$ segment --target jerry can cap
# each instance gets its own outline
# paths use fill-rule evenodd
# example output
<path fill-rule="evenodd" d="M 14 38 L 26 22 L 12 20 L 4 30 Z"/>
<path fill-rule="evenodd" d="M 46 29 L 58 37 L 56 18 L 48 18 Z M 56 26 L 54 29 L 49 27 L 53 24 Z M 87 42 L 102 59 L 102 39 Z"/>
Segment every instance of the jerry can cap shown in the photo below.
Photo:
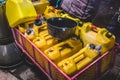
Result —
<path fill-rule="evenodd" d="M 90 44 L 89 46 L 91 49 L 95 49 L 95 45 L 94 44 Z"/>
<path fill-rule="evenodd" d="M 108 32 L 107 31 L 106 36 L 107 38 L 111 38 L 112 37 L 112 33 Z"/>
<path fill-rule="evenodd" d="M 38 26 L 42 25 L 42 21 L 40 19 L 36 19 L 34 22 L 35 25 Z"/>

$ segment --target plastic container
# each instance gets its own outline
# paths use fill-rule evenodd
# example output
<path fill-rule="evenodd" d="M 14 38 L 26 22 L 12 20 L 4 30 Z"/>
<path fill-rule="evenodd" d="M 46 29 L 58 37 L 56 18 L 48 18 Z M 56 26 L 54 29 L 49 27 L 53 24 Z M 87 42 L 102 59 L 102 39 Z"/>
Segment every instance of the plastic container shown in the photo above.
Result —
<path fill-rule="evenodd" d="M 69 57 L 77 52 L 81 49 L 82 49 L 82 42 L 79 40 L 73 39 L 75 38 L 72 38 L 68 39 L 59 43 L 55 45 L 54 45 L 43 52 L 50 58 L 50 59 L 56 63 L 57 63 L 62 60 L 68 57 Z"/>
<path fill-rule="evenodd" d="M 71 75 L 75 73 L 83 68 L 91 62 L 99 55 L 99 51 L 94 47 L 96 46 L 92 44 L 88 44 L 87 46 L 80 50 L 76 53 L 68 58 L 65 59 L 59 62 L 58 63 L 57 65 L 59 66 L 61 70 L 63 70 L 66 74 Z"/>
<path fill-rule="evenodd" d="M 76 33 L 75 34 L 80 38 L 81 38 L 84 44 L 84 46 L 85 46 L 90 43 L 92 43 L 96 45 L 101 45 L 102 47 L 101 51 L 101 55 L 105 53 L 105 52 L 109 50 L 114 46 L 115 42 L 115 36 L 106 29 L 104 28 L 99 28 L 93 25 L 91 24 L 93 23 L 84 23 L 83 26 L 79 27 L 76 28 Z M 109 53 L 109 55 L 105 56 L 103 60 L 102 58 L 101 66 L 102 65 L 100 70 L 102 71 L 100 72 L 105 72 L 109 66 L 111 62 L 113 54 L 112 56 L 112 53 Z"/>
<path fill-rule="evenodd" d="M 50 4 L 48 0 L 39 0 L 37 1 L 33 1 L 33 4 L 38 15 L 39 14 L 43 14 L 47 6 L 49 6 L 49 4 Z"/>
<path fill-rule="evenodd" d="M 18 25 L 18 29 L 22 32 L 23 32 L 23 35 L 24 33 L 26 37 L 31 40 L 31 41 L 37 37 L 38 37 L 42 30 L 42 32 L 45 30 L 47 30 L 47 23 L 42 23 L 39 25 L 34 25 L 36 24 L 32 21 L 28 22 L 27 22 L 23 24 L 23 26 Z"/>
<path fill-rule="evenodd" d="M 56 9 L 52 6 L 47 6 L 44 12 L 44 17 L 47 19 L 55 17 L 60 17 L 62 12 L 62 10 Z"/>
<path fill-rule="evenodd" d="M 57 42 L 58 44 L 58 39 L 50 35 L 49 34 L 47 30 L 45 31 L 39 32 L 41 33 L 39 35 L 41 36 L 35 38 L 33 41 L 34 44 L 43 51 L 56 44 Z M 42 33 L 43 32 L 43 35 Z"/>
<path fill-rule="evenodd" d="M 79 25 L 76 29 L 76 32 L 75 32 L 77 36 L 81 39 L 82 39 L 82 40 L 84 44 L 85 47 L 88 43 L 89 44 L 92 43 L 96 45 L 102 45 L 101 54 L 102 54 L 110 49 L 114 46 L 115 42 L 115 36 L 106 29 L 104 28 L 99 28 L 93 25 L 91 24 L 93 23 L 91 23 L 87 22 L 89 23 L 84 23 L 83 26 L 79 27 Z"/>
<path fill-rule="evenodd" d="M 54 18 L 51 18 L 47 19 L 48 29 L 49 34 L 59 39 L 60 40 L 64 40 L 74 36 L 75 29 L 77 25 L 77 22 L 68 18 L 65 18 L 58 17 Z"/>
<path fill-rule="evenodd" d="M 37 14 L 33 5 L 31 1 L 29 0 L 7 0 L 6 5 L 6 14 L 10 27 L 13 27 L 11 28 L 15 27 L 20 24 L 28 21 L 35 20 L 37 15 Z"/>

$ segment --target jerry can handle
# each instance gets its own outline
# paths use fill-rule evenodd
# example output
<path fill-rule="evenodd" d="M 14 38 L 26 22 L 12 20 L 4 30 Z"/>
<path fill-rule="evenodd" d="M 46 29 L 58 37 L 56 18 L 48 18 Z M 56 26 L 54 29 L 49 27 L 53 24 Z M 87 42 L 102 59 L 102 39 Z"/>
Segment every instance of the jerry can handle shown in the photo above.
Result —
<path fill-rule="evenodd" d="M 92 23 L 88 22 L 88 23 L 83 24 L 82 28 L 84 32 L 87 32 L 92 29 L 91 25 L 92 27 Z"/>

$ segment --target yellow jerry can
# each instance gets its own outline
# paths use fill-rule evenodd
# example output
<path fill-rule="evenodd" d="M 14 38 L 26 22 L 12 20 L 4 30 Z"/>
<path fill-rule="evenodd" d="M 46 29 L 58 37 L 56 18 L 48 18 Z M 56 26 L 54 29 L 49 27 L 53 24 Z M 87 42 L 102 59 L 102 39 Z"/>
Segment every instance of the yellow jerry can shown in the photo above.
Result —
<path fill-rule="evenodd" d="M 107 51 L 113 47 L 115 42 L 115 36 L 106 29 L 104 28 L 99 28 L 93 25 L 91 24 L 93 23 L 91 23 L 87 22 L 89 23 L 84 23 L 82 27 L 77 27 L 76 30 L 75 34 L 80 37 L 81 40 L 83 41 L 84 45 L 85 46 L 90 43 L 92 43 L 96 45 L 100 45 L 101 43 L 102 46 L 101 53 L 103 53 Z"/>
<path fill-rule="evenodd" d="M 62 60 L 63 59 L 64 59 L 72 55 L 78 51 L 82 48 L 82 42 L 80 40 L 76 40 L 76 39 L 71 38 L 69 39 L 68 39 L 57 44 L 51 47 L 44 51 L 44 52 L 50 59 L 56 63 Z"/>
<path fill-rule="evenodd" d="M 56 9 L 55 8 L 51 6 L 47 6 L 46 10 L 45 8 L 44 16 L 46 19 L 54 17 L 60 17 L 61 15 L 62 10 Z"/>
<path fill-rule="evenodd" d="M 33 1 L 33 4 L 38 15 L 39 14 L 43 14 L 47 6 L 49 6 L 49 4 L 50 4 L 48 0 L 36 0 L 38 1 Z"/>
<path fill-rule="evenodd" d="M 47 30 L 47 24 L 48 23 L 44 22 L 40 25 L 38 26 L 34 24 L 34 21 L 30 21 L 25 23 L 24 22 L 23 26 L 19 25 L 18 28 L 23 34 L 24 32 L 24 34 L 27 38 L 31 40 L 35 39 L 35 37 L 38 37 L 40 33 L 46 30 Z M 47 33 L 46 31 L 45 35 Z"/>
<path fill-rule="evenodd" d="M 26 33 L 25 32 L 28 28 L 32 28 L 34 25 L 34 21 L 28 21 L 30 22 L 26 22 L 21 24 L 17 26 L 18 30 L 22 32 L 22 33 Z"/>
<path fill-rule="evenodd" d="M 57 42 L 58 44 L 58 39 L 53 37 L 50 35 L 49 34 L 47 30 L 40 32 L 40 36 L 35 38 L 33 41 L 34 44 L 43 51 L 52 46 L 56 44 Z M 42 32 L 43 32 L 43 33 L 42 34 Z"/>
<path fill-rule="evenodd" d="M 22 24 L 17 26 L 19 31 L 23 33 L 24 33 L 27 28 L 23 25 L 25 24 Z"/>
<path fill-rule="evenodd" d="M 59 68 L 65 72 L 66 74 L 71 75 L 75 73 L 83 68 L 89 64 L 96 58 L 97 58 L 98 54 L 99 56 L 99 50 L 101 49 L 97 49 L 95 45 L 93 44 L 89 44 L 87 45 L 82 49 L 80 50 L 76 53 L 70 57 L 67 58 L 61 61 L 57 64 Z M 101 47 L 100 45 L 99 47 Z"/>
<path fill-rule="evenodd" d="M 11 28 L 15 27 L 20 24 L 28 21 L 35 20 L 37 15 L 36 11 L 31 1 L 29 0 L 7 0 L 6 5 L 6 14 L 10 27 L 13 27 Z"/>
<path fill-rule="evenodd" d="M 24 27 L 21 26 L 18 26 L 18 28 L 21 32 L 23 32 L 24 35 L 25 35 L 25 37 L 26 37 L 32 41 L 36 36 L 35 30 L 33 30 L 33 27 L 34 27 L 34 21 L 28 21 L 28 22 L 23 23 L 23 25 Z M 22 24 L 21 25 L 22 25 Z M 24 32 L 23 32 L 24 31 Z"/>
<path fill-rule="evenodd" d="M 24 34 L 26 38 L 27 37 L 29 40 L 33 41 L 31 40 L 35 39 L 36 36 L 34 30 L 31 28 L 27 28 Z"/>
<path fill-rule="evenodd" d="M 32 29 L 34 30 L 36 36 L 39 36 L 40 33 L 46 30 L 47 30 L 47 23 L 45 22 L 43 22 L 40 26 L 34 25 Z"/>
<path fill-rule="evenodd" d="M 77 22 L 80 22 L 80 20 L 81 19 L 72 17 L 68 14 L 62 14 L 61 12 L 61 17 L 66 18 L 68 18 Z"/>

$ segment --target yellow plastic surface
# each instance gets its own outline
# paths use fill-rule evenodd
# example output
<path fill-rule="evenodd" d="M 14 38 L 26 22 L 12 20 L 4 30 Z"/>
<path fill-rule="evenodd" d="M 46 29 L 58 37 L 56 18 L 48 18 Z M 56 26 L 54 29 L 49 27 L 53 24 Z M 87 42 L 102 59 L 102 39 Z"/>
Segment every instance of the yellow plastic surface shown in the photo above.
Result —
<path fill-rule="evenodd" d="M 51 6 L 47 6 L 46 10 L 45 8 L 44 16 L 46 19 L 54 17 L 60 17 L 61 15 L 62 10 L 56 9 L 55 8 Z"/>
<path fill-rule="evenodd" d="M 13 27 L 11 28 L 15 27 L 20 24 L 28 21 L 35 20 L 37 15 L 36 11 L 31 1 L 29 0 L 7 0 L 6 5 L 6 14 L 10 27 Z"/>
<path fill-rule="evenodd" d="M 39 26 L 36 26 L 34 23 L 34 21 L 31 21 L 24 23 L 20 25 L 18 25 L 19 32 L 20 30 L 26 37 L 32 41 L 34 39 L 40 35 L 42 34 L 40 33 L 42 33 L 46 30 L 47 32 L 47 24 L 48 23 L 44 22 Z M 28 28 L 31 28 L 32 32 L 28 34 L 27 35 Z M 44 33 L 45 34 L 48 32 Z"/>
<path fill-rule="evenodd" d="M 58 44 L 58 39 L 53 37 L 50 35 L 49 34 L 47 30 L 41 32 L 40 33 L 39 37 L 36 37 L 33 41 L 34 44 L 43 51 L 52 46 L 56 44 L 57 42 Z"/>
<path fill-rule="evenodd" d="M 82 48 L 82 42 L 78 40 L 76 40 L 72 38 L 71 38 L 67 40 L 66 40 L 55 45 L 51 47 L 44 51 L 45 54 L 52 60 L 56 63 L 62 60 L 63 59 L 64 59 L 72 55 L 78 51 Z"/>
<path fill-rule="evenodd" d="M 47 30 L 47 23 L 45 22 L 43 22 L 42 25 L 38 26 L 34 25 L 33 28 L 34 31 L 36 36 L 39 36 L 41 33 L 42 32 L 46 30 Z"/>
<path fill-rule="evenodd" d="M 28 21 L 30 22 L 23 23 L 17 26 L 20 32 L 21 31 L 23 33 L 25 33 L 26 29 L 31 27 L 32 28 L 34 24 L 34 21 Z"/>
<path fill-rule="evenodd" d="M 20 32 L 24 33 L 26 29 L 25 26 L 18 25 L 18 28 Z"/>
<path fill-rule="evenodd" d="M 27 32 L 24 33 L 25 37 L 26 37 L 30 40 L 32 41 L 32 40 L 36 38 L 35 32 L 32 30 L 30 34 L 25 33 Z"/>
<path fill-rule="evenodd" d="M 24 31 L 23 33 L 28 39 L 33 40 L 36 36 L 35 31 L 33 29 L 34 25 L 34 21 L 28 21 L 30 22 L 23 23 L 24 27 L 18 26 L 18 28 L 21 32 Z M 28 33 L 30 34 L 26 33 L 30 30 L 32 32 Z M 30 29 L 28 29 L 29 27 Z"/>
<path fill-rule="evenodd" d="M 85 46 L 90 43 L 92 43 L 96 45 L 100 45 L 101 43 L 102 46 L 101 53 L 103 53 L 107 51 L 113 47 L 115 42 L 115 37 L 113 34 L 110 38 L 106 37 L 106 35 L 108 32 L 111 36 L 112 32 L 111 34 L 107 29 L 103 28 L 98 28 L 97 26 L 94 30 L 94 28 L 92 28 L 92 23 L 87 22 L 89 23 L 84 23 L 82 27 L 77 27 L 76 30 L 75 34 L 80 38 L 81 38 L 84 44 L 84 46 Z"/>
<path fill-rule="evenodd" d="M 59 66 L 57 67 L 61 67 L 59 68 L 64 71 L 66 74 L 71 75 L 80 70 L 86 66 L 94 60 L 98 55 L 99 54 L 98 51 L 97 51 L 94 49 L 92 49 L 87 46 L 85 47 L 84 48 L 80 50 L 76 53 L 70 57 L 65 59 L 61 61 L 57 64 Z"/>
<path fill-rule="evenodd" d="M 61 17 L 66 18 L 68 18 L 77 22 L 80 22 L 80 20 L 81 19 L 72 17 L 68 14 L 61 14 Z"/>
<path fill-rule="evenodd" d="M 49 6 L 49 4 L 50 4 L 48 0 L 39 0 L 34 2 L 33 3 L 33 4 L 37 13 L 39 14 L 43 14 L 47 6 Z"/>

